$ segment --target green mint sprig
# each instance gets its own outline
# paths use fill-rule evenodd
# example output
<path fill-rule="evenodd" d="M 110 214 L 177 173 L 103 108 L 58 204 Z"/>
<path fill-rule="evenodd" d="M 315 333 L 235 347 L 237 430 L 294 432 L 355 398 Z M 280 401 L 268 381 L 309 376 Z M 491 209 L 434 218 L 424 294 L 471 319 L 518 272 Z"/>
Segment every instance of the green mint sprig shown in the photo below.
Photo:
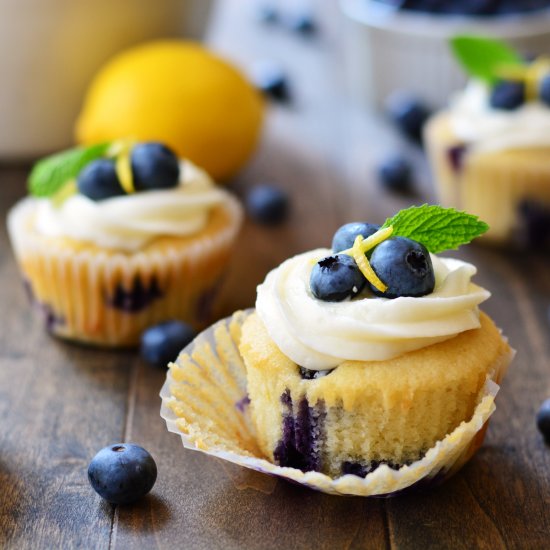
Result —
<path fill-rule="evenodd" d="M 440 206 L 425 204 L 421 206 L 415 206 L 402 210 L 392 217 L 387 219 L 381 228 L 393 227 L 392 236 L 407 237 L 424 245 L 429 252 L 436 254 L 448 250 L 456 249 L 460 246 L 468 243 L 488 230 L 489 226 L 484 222 L 479 220 L 477 216 L 458 211 L 452 208 L 444 208 Z"/>
<path fill-rule="evenodd" d="M 518 53 L 504 42 L 496 39 L 484 37 L 468 35 L 460 35 L 453 37 L 450 41 L 450 46 L 454 55 L 469 75 L 490 84 L 494 84 L 499 78 L 499 70 L 512 67 L 521 67 L 525 65 L 524 61 Z"/>
<path fill-rule="evenodd" d="M 84 147 L 79 147 L 67 150 L 44 158 L 38 161 L 34 166 L 30 174 L 28 181 L 29 192 L 36 197 L 51 197 L 57 193 L 69 180 L 76 178 L 82 168 L 92 161 L 106 155 L 111 143 L 102 143 Z"/>

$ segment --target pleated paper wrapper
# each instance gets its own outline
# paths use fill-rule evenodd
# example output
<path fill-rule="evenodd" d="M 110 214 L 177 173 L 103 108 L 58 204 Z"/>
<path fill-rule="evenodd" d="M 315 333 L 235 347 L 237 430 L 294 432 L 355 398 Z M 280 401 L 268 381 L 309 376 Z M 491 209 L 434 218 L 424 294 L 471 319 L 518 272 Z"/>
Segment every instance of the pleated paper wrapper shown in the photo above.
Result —
<path fill-rule="evenodd" d="M 440 483 L 452 475 L 466 463 L 481 445 L 489 419 L 495 409 L 494 399 L 499 389 L 497 382 L 501 380 L 513 356 L 513 352 L 499 360 L 485 384 L 473 416 L 468 422 L 464 422 L 442 440 L 438 442 L 419 460 L 396 471 L 383 464 L 363 478 L 350 474 L 334 479 L 322 473 L 278 466 L 265 459 L 257 446 L 254 425 L 249 411 L 246 381 L 246 369 L 238 349 L 242 324 L 251 310 L 238 312 L 208 328 L 181 352 L 176 362 L 171 364 L 160 394 L 162 399 L 161 415 L 166 423 L 168 430 L 180 436 L 184 446 L 253 470 L 276 476 L 325 493 L 336 495 L 375 496 L 392 496 L 408 489 L 417 489 Z"/>

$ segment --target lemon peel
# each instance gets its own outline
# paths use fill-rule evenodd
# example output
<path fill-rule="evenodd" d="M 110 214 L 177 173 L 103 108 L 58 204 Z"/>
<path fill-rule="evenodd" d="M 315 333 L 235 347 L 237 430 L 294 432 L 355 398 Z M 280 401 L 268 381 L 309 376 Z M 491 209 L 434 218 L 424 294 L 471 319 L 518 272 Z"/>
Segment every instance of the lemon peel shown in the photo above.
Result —
<path fill-rule="evenodd" d="M 391 236 L 393 232 L 393 226 L 390 226 L 380 229 L 366 239 L 362 237 L 361 244 L 361 250 L 365 253 L 373 248 Z M 345 250 L 340 253 L 353 256 L 353 251 L 356 244 L 354 241 L 354 247 Z"/>
<path fill-rule="evenodd" d="M 131 166 L 131 156 L 132 150 L 136 143 L 136 141 L 132 139 L 127 139 L 114 142 L 109 151 L 109 156 L 115 157 L 115 170 L 122 188 L 127 194 L 131 194 L 135 192 L 135 188 Z"/>
<path fill-rule="evenodd" d="M 69 198 L 73 195 L 77 193 L 78 189 L 77 185 L 75 180 L 70 180 L 58 191 L 51 197 L 51 201 L 55 207 L 59 207 Z"/>
<path fill-rule="evenodd" d="M 381 281 L 372 268 L 365 254 L 366 251 L 388 238 L 394 228 L 390 227 L 381 231 L 386 233 L 382 237 L 378 236 L 376 240 L 376 244 L 368 243 L 371 245 L 365 248 L 365 244 L 370 238 L 364 240 L 362 236 L 358 235 L 351 250 L 352 251 L 352 255 L 358 267 L 369 283 L 373 285 L 378 290 L 383 293 L 387 290 L 388 286 Z M 379 233 L 379 231 L 370 237 L 373 237 Z"/>

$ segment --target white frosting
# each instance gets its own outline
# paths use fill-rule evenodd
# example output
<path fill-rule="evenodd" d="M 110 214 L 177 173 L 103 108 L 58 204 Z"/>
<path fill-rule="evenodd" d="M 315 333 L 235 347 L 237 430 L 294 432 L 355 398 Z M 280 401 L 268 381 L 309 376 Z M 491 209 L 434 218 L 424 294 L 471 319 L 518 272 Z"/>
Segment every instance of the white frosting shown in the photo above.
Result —
<path fill-rule="evenodd" d="M 180 165 L 180 184 L 174 188 L 141 192 L 111 198 L 99 201 L 94 201 L 80 194 L 73 195 L 59 206 L 47 199 L 39 199 L 37 207 L 35 227 L 40 234 L 53 237 L 67 237 L 96 244 L 101 247 L 132 252 L 141 248 L 152 239 L 159 236 L 181 236 L 190 235 L 201 231 L 207 223 L 211 209 L 225 199 L 226 192 L 218 188 L 206 173 L 188 161 L 183 161 Z"/>
<path fill-rule="evenodd" d="M 478 81 L 471 81 L 463 91 L 456 95 L 451 102 L 450 111 L 450 121 L 452 130 L 459 139 L 472 146 L 472 151 L 495 151 L 539 147 L 550 147 L 550 109 L 539 101 L 530 101 L 525 103 L 517 109 L 511 111 L 491 108 L 489 101 L 489 87 L 483 83 Z"/>
<path fill-rule="evenodd" d="M 354 299 L 341 302 L 325 302 L 312 296 L 309 283 L 311 270 L 316 261 L 332 253 L 326 249 L 317 249 L 291 258 L 269 273 L 258 289 L 256 309 L 270 336 L 285 355 L 301 366 L 313 370 L 331 369 L 345 360 L 385 360 L 451 338 L 460 333 L 480 326 L 478 305 L 490 296 L 489 292 L 471 282 L 471 278 L 477 271 L 475 266 L 455 259 L 432 257 L 436 281 L 434 293 L 418 298 L 403 297 L 392 299 L 374 297 L 367 289 Z"/>

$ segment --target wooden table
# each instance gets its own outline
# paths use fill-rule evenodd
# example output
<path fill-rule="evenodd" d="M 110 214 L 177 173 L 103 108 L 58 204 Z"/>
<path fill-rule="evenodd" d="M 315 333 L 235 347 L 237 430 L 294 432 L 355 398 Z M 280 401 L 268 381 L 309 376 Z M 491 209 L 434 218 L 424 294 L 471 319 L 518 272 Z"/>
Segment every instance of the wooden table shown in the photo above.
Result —
<path fill-rule="evenodd" d="M 159 391 L 166 373 L 145 365 L 133 351 L 112 352 L 85 348 L 55 340 L 46 335 L 28 306 L 2 224 L 0 238 L 0 548 L 274 548 L 546 548 L 550 547 L 550 451 L 537 432 L 534 419 L 539 404 L 550 395 L 550 352 L 548 314 L 550 271 L 546 258 L 532 254 L 520 255 L 471 245 L 457 254 L 479 266 L 478 282 L 492 290 L 494 296 L 484 307 L 509 337 L 518 354 L 501 391 L 486 442 L 473 460 L 445 486 L 425 494 L 387 499 L 340 498 L 328 496 L 235 467 L 182 448 L 179 438 L 168 433 L 159 415 Z M 238 194 L 257 181 L 273 181 L 287 189 L 292 198 L 292 214 L 288 223 L 270 230 L 247 221 L 236 251 L 226 293 L 225 312 L 253 305 L 256 286 L 268 270 L 291 254 L 329 243 L 333 231 L 343 222 L 360 218 L 378 223 L 401 207 L 431 199 L 431 189 L 419 154 L 409 151 L 421 169 L 418 197 L 394 197 L 380 190 L 372 173 L 377 158 L 391 148 L 404 147 L 388 126 L 346 100 L 336 7 L 323 1 L 322 33 L 317 40 L 303 40 L 280 28 L 267 29 L 254 21 L 250 1 L 221 2 L 213 22 L 210 42 L 246 67 L 254 60 L 272 57 L 288 68 L 295 99 L 291 107 L 272 107 L 260 153 L 233 185 Z M 86 472 L 91 457 L 103 446 L 120 441 L 135 441 L 150 450 L 156 459 L 160 476 L 152 493 L 136 505 L 116 508 L 104 503 L 89 487 Z M 0 201 L 2 216 L 23 192 L 26 168 L 3 166 L 0 171 Z"/>

